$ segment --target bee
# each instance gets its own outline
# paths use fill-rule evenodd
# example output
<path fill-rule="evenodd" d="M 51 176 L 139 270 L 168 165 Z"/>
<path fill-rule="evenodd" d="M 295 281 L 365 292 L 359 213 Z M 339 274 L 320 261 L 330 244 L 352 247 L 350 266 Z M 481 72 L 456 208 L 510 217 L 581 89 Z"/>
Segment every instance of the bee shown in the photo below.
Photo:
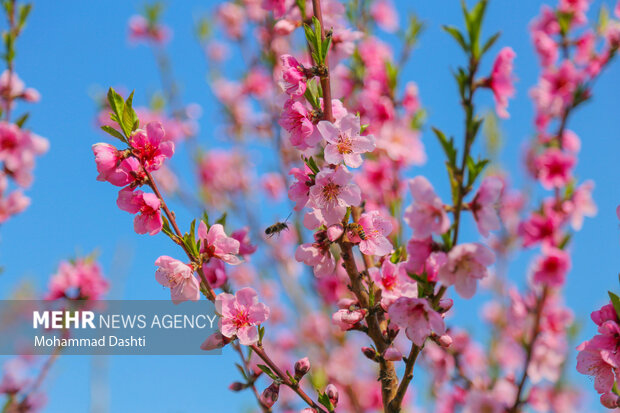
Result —
<path fill-rule="evenodd" d="M 348 225 L 348 230 L 358 235 L 362 240 L 366 240 L 366 235 L 362 226 L 358 223 L 351 223 L 349 224 Z"/>
<path fill-rule="evenodd" d="M 274 224 L 270 226 L 265 229 L 265 234 L 270 236 L 270 238 L 277 234 L 278 234 L 284 230 L 288 230 L 289 228 L 287 224 L 287 222 L 292 212 L 291 212 L 284 222 L 277 222 Z"/>

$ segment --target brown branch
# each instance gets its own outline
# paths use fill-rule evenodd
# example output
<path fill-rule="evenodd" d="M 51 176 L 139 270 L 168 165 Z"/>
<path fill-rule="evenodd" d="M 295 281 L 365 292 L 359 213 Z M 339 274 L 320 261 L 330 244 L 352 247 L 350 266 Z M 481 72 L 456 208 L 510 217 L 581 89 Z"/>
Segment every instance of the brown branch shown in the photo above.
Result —
<path fill-rule="evenodd" d="M 311 399 L 300 386 L 296 383 L 291 382 L 290 378 L 285 374 L 265 352 L 263 348 L 253 343 L 250 347 L 267 365 L 280 379 L 282 383 L 297 393 L 304 402 L 317 411 L 317 413 L 326 413 L 326 410 Z"/>
<path fill-rule="evenodd" d="M 532 338 L 526 349 L 526 357 L 521 378 L 519 382 L 514 404 L 512 406 L 508 411 L 510 413 L 514 413 L 518 412 L 519 407 L 523 402 L 521 396 L 528 377 L 528 370 L 533 354 L 536 341 L 540 333 L 540 326 L 544 305 L 548 292 L 547 287 L 544 287 L 541 295 L 537 303 L 535 311 L 535 320 L 532 332 Z"/>
<path fill-rule="evenodd" d="M 325 62 L 325 67 L 327 70 L 327 74 L 321 77 L 320 80 L 323 93 L 324 113 L 324 119 L 333 122 L 332 102 L 329 69 L 328 61 L 328 57 L 326 55 Z M 321 28 L 321 41 L 325 41 L 325 33 L 320 0 L 312 0 L 314 15 L 318 20 L 320 24 Z"/>

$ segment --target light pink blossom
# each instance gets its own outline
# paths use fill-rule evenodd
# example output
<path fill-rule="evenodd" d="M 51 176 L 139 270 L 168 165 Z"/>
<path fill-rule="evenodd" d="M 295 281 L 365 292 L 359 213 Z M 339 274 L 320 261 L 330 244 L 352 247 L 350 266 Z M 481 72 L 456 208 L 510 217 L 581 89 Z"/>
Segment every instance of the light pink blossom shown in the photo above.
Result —
<path fill-rule="evenodd" d="M 224 227 L 220 224 L 214 224 L 207 229 L 205 222 L 201 221 L 198 228 L 197 233 L 198 236 L 201 241 L 201 253 L 205 254 L 209 257 L 217 258 L 231 265 L 236 265 L 242 262 L 238 256 L 240 248 L 240 242 L 236 239 L 227 236 L 225 232 Z"/>
<path fill-rule="evenodd" d="M 351 181 L 352 175 L 344 166 L 340 166 L 335 169 L 324 169 L 316 175 L 315 183 L 310 189 L 310 199 L 311 207 L 320 210 L 327 226 L 339 223 L 344 217 L 347 207 L 352 206 L 358 206 L 361 202 L 361 197 L 360 188 Z"/>
<path fill-rule="evenodd" d="M 170 288 L 171 298 L 174 304 L 178 304 L 185 301 L 198 301 L 200 297 L 200 291 L 199 282 L 193 274 L 194 272 L 192 268 L 184 263 L 168 256 L 161 256 L 154 262 L 157 267 L 155 275 L 156 280 L 165 287 Z"/>
<path fill-rule="evenodd" d="M 475 294 L 477 286 L 477 280 L 485 278 L 488 274 L 487 267 L 494 263 L 495 259 L 493 252 L 483 245 L 478 243 L 467 243 L 457 245 L 448 252 L 447 263 L 439 270 L 438 274 L 439 280 L 448 285 L 454 285 L 457 293 L 464 298 L 470 298 Z"/>
<path fill-rule="evenodd" d="M 503 182 L 499 179 L 494 177 L 488 177 L 483 180 L 471 204 L 471 210 L 474 216 L 480 234 L 486 237 L 489 235 L 489 231 L 498 230 L 501 225 L 497 210 L 503 186 Z"/>
<path fill-rule="evenodd" d="M 394 264 L 389 259 L 385 259 L 380 268 L 373 267 L 368 270 L 370 276 L 373 281 L 382 291 L 381 298 L 381 305 L 384 309 L 388 309 L 391 304 L 399 298 L 403 296 L 408 297 L 417 298 L 418 292 L 416 284 L 407 274 L 404 263 Z"/>
<path fill-rule="evenodd" d="M 413 202 L 405 211 L 404 219 L 414 232 L 414 238 L 419 239 L 426 238 L 434 233 L 439 234 L 445 233 L 450 228 L 450 221 L 444 209 L 444 205 L 440 198 L 435 194 L 434 189 L 428 180 L 424 176 L 419 176 L 412 179 L 409 183 L 410 190 L 413 198 Z"/>
<path fill-rule="evenodd" d="M 322 121 L 318 123 L 317 128 L 324 139 L 328 142 L 325 148 L 325 160 L 332 164 L 339 164 L 343 162 L 348 166 L 354 168 L 361 166 L 363 160 L 360 154 L 373 151 L 375 147 L 373 135 L 364 136 L 360 135 L 360 121 L 359 117 L 349 114 L 342 119 L 337 126 L 327 121 Z"/>
<path fill-rule="evenodd" d="M 237 337 L 241 345 L 254 345 L 259 339 L 257 326 L 264 322 L 269 318 L 270 310 L 265 304 L 259 302 L 257 294 L 252 288 L 247 287 L 237 291 L 235 295 L 227 293 L 221 293 L 216 297 L 215 304 L 217 313 L 221 315 L 220 326 L 221 332 L 224 337 L 230 338 Z"/>
<path fill-rule="evenodd" d="M 401 297 L 394 302 L 389 308 L 388 312 L 392 321 L 405 330 L 407 336 L 415 345 L 422 346 L 427 337 L 432 333 L 442 336 L 445 332 L 445 325 L 441 315 L 431 308 L 428 301 L 423 298 Z"/>
<path fill-rule="evenodd" d="M 320 231 L 314 234 L 315 242 L 300 245 L 295 252 L 295 259 L 313 267 L 315 276 L 319 277 L 331 275 L 334 271 L 335 267 L 335 260 L 332 255 L 329 248 L 329 241 L 325 232 L 320 232 Z"/>
<path fill-rule="evenodd" d="M 283 87 L 287 94 L 294 96 L 300 96 L 304 94 L 306 89 L 306 77 L 304 68 L 292 55 L 282 55 L 280 58 L 282 66 Z"/>
<path fill-rule="evenodd" d="M 309 199 L 310 188 L 313 183 L 311 180 L 310 175 L 312 172 L 308 166 L 304 164 L 303 170 L 298 168 L 292 168 L 288 174 L 293 176 L 295 180 L 291 185 L 288 191 L 289 198 L 295 203 L 294 210 L 299 211 L 303 209 L 307 203 Z"/>
<path fill-rule="evenodd" d="M 361 239 L 358 234 L 353 235 L 355 240 L 359 239 L 359 246 L 360 250 L 363 254 L 370 255 L 384 256 L 391 252 L 393 248 L 392 244 L 387 237 L 392 233 L 392 225 L 389 220 L 381 216 L 379 211 L 374 210 L 369 212 L 362 214 L 358 222 L 363 228 L 365 237 Z"/>
<path fill-rule="evenodd" d="M 371 9 L 371 15 L 378 25 L 380 27 L 384 30 L 391 33 L 397 31 L 399 26 L 398 16 L 393 3 L 389 0 L 378 0 L 373 3 Z"/>

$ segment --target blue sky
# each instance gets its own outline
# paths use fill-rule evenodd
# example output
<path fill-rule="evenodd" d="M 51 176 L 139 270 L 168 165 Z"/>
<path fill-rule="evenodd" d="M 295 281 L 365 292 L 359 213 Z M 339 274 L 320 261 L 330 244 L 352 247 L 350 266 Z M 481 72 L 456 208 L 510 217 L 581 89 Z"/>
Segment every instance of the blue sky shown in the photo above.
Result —
<path fill-rule="evenodd" d="M 149 93 L 159 88 L 159 80 L 150 51 L 145 47 L 130 47 L 126 39 L 128 19 L 144 2 L 113 0 L 98 2 L 72 0 L 62 2 L 36 1 L 27 29 L 19 40 L 16 69 L 22 80 L 42 93 L 42 103 L 30 106 L 29 127 L 52 142 L 50 152 L 38 161 L 34 186 L 28 192 L 33 206 L 1 227 L 0 264 L 6 269 L 0 276 L 0 289 L 7 295 L 25 280 L 30 280 L 40 292 L 61 258 L 97 250 L 107 273 L 115 284 L 109 298 L 144 299 L 166 299 L 167 293 L 153 280 L 154 261 L 161 254 L 180 255 L 165 237 L 138 236 L 133 232 L 130 215 L 115 208 L 116 188 L 97 181 L 90 145 L 104 138 L 94 127 L 95 107 L 89 93 L 95 86 L 123 85 L 136 90 L 136 101 L 143 105 Z M 87 411 L 92 401 L 100 407 L 105 399 L 110 411 L 200 412 L 206 398 L 215 411 L 242 411 L 250 399 L 227 391 L 227 385 L 236 378 L 232 353 L 225 351 L 224 356 L 194 357 L 110 357 L 101 359 L 79 356 L 60 358 L 47 385 L 50 396 L 47 412 Z M 580 341 L 595 333 L 586 316 L 606 300 L 606 289 L 617 289 L 619 234 L 615 208 L 620 202 L 620 191 L 617 183 L 620 82 L 620 67 L 615 63 L 595 86 L 595 98 L 572 117 L 570 127 L 582 138 L 582 151 L 576 173 L 582 179 L 593 179 L 597 183 L 594 196 L 599 208 L 598 217 L 588 220 L 573 242 L 573 268 L 566 288 L 567 302 L 584 323 Z M 403 79 L 416 81 L 429 116 L 428 125 L 438 126 L 448 134 L 462 136 L 462 116 L 450 70 L 464 59 L 452 39 L 441 31 L 440 24 L 462 25 L 458 1 L 433 2 L 398 1 L 399 10 L 413 10 L 428 25 L 406 69 Z M 483 33 L 489 35 L 501 29 L 502 35 L 493 52 L 508 44 L 516 51 L 515 72 L 519 79 L 517 97 L 510 102 L 511 119 L 501 124 L 506 143 L 501 159 L 516 184 L 524 181 L 520 165 L 522 143 L 532 135 L 532 106 L 526 91 L 536 82 L 538 68 L 526 28 L 541 6 L 539 1 L 491 1 Z M 164 19 L 175 31 L 169 48 L 185 102 L 197 102 L 203 106 L 200 141 L 217 146 L 210 123 L 217 119 L 217 110 L 205 78 L 205 61 L 193 34 L 193 21 L 217 2 L 188 0 L 167 6 Z M 445 201 L 449 198 L 441 151 L 427 127 L 423 135 L 430 163 L 412 173 L 429 175 Z M 480 301 L 457 303 L 457 320 L 467 326 L 476 326 L 477 318 L 467 317 Z M 511 278 L 520 284 L 530 256 L 519 258 L 511 268 Z M 99 385 L 99 393 L 91 394 L 91 382 L 108 376 L 107 390 Z M 575 379 L 592 395 L 592 383 L 575 374 Z M 468 239 L 477 239 L 470 222 L 464 236 Z M 489 95 L 479 100 L 480 107 L 492 107 Z M 486 61 L 482 71 L 489 69 L 491 62 Z"/>

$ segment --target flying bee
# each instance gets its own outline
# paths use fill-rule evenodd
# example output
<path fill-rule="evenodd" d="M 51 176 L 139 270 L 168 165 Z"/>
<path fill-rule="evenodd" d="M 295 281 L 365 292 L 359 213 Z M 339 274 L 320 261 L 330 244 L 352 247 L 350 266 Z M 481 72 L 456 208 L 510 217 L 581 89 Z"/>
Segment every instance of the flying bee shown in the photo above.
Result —
<path fill-rule="evenodd" d="M 358 223 L 351 223 L 347 226 L 348 230 L 358 235 L 362 240 L 366 240 L 366 235 L 362 226 Z"/>
<path fill-rule="evenodd" d="M 289 228 L 287 224 L 287 222 L 292 212 L 288 215 L 288 216 L 284 222 L 277 222 L 274 224 L 270 226 L 265 229 L 265 234 L 269 236 L 269 238 L 273 237 L 274 235 L 278 234 L 284 230 L 288 230 Z"/>

